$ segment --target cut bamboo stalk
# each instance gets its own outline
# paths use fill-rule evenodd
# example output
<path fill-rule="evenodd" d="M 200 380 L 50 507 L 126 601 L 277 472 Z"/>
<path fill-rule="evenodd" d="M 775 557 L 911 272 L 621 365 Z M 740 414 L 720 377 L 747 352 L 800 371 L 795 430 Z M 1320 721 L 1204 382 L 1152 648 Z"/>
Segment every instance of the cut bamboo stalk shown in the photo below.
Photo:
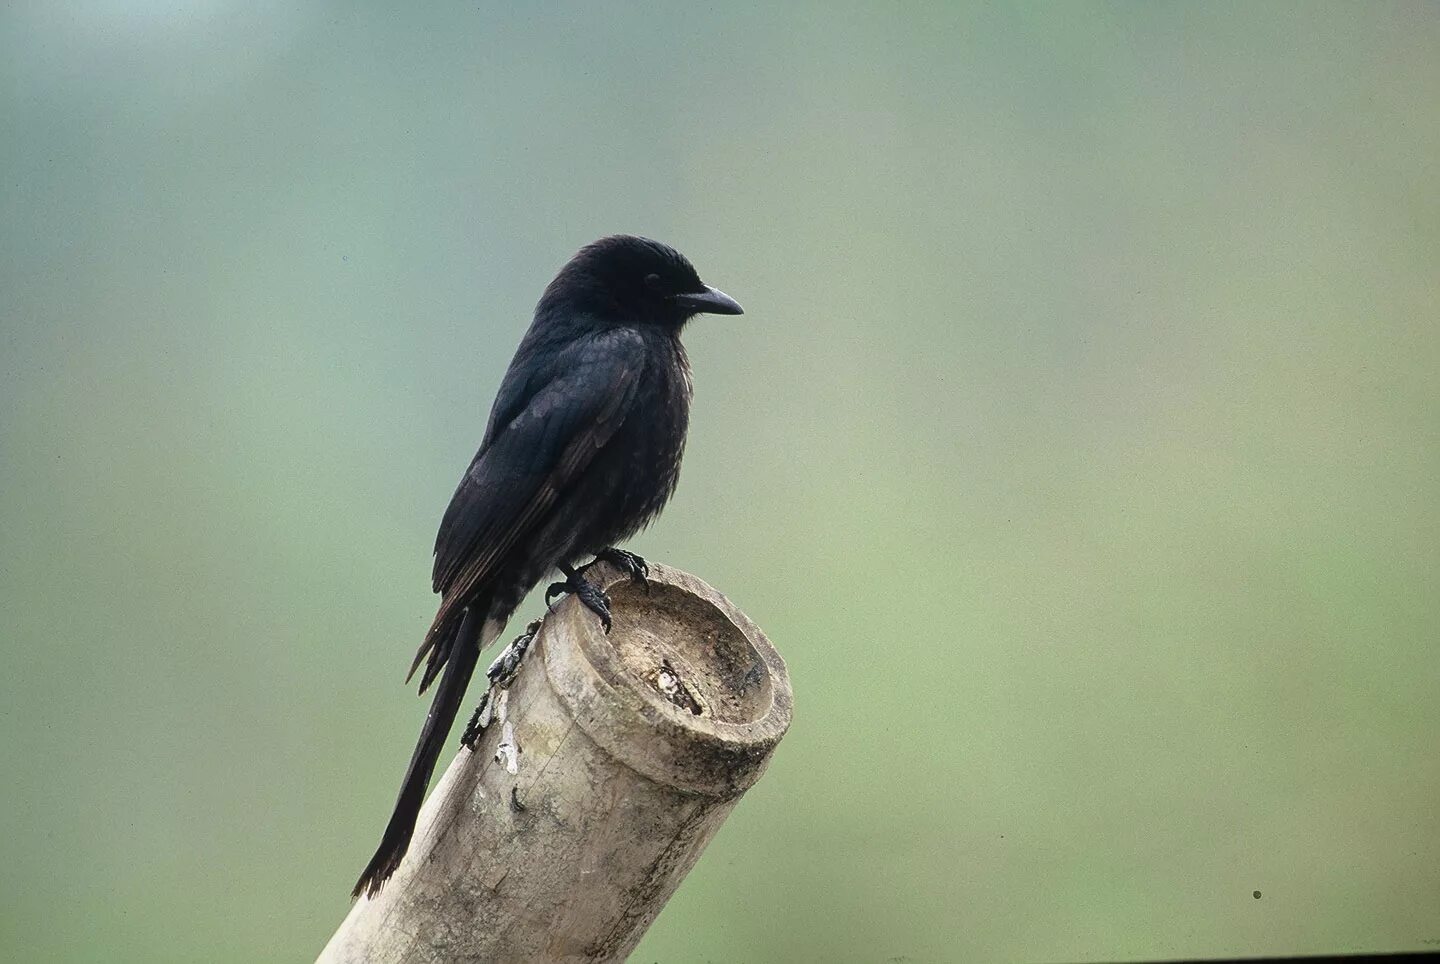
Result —
<path fill-rule="evenodd" d="M 513 682 L 493 694 L 492 718 L 472 750 L 461 749 L 424 806 L 411 847 L 398 871 L 376 898 L 360 898 L 319 957 L 321 964 L 622 960 L 634 948 L 745 791 L 759 778 L 791 720 L 792 694 L 784 663 L 761 631 L 722 595 L 694 576 L 661 565 L 651 566 L 648 590 L 606 564 L 586 573 L 610 594 L 614 623 L 607 637 L 594 614 L 570 597 L 544 620 Z"/>

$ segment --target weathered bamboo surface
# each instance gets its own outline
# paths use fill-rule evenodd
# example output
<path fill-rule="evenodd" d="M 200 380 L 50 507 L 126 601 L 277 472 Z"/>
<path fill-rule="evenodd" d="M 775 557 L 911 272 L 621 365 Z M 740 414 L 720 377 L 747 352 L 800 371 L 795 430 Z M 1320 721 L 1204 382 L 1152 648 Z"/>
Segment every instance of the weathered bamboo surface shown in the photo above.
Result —
<path fill-rule="evenodd" d="M 760 777 L 791 719 L 792 694 L 784 663 L 759 628 L 714 589 L 690 574 L 654 564 L 648 591 L 606 565 L 588 571 L 611 596 L 614 622 L 610 636 L 577 600 L 567 599 L 545 619 L 515 679 L 494 697 L 493 717 L 472 751 L 461 750 L 427 800 L 405 861 L 377 898 L 359 900 L 319 957 L 321 964 L 621 961 L 633 949 L 747 788 Z"/>

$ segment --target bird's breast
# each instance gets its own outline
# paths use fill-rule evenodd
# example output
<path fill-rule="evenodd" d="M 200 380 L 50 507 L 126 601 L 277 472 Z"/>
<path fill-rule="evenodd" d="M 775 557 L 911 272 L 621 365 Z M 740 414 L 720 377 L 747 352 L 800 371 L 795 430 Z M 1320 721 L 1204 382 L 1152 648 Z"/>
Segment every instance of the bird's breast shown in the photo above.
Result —
<path fill-rule="evenodd" d="M 657 515 L 676 488 L 687 433 L 691 393 L 690 369 L 682 348 L 671 338 L 670 344 L 657 346 L 641 378 L 634 405 L 610 441 L 597 457 L 596 471 L 586 475 L 597 489 L 581 497 L 604 503 L 607 510 L 596 517 L 600 524 L 584 540 L 587 552 L 615 544 L 634 534 Z"/>
<path fill-rule="evenodd" d="M 692 387 L 689 364 L 678 341 L 668 340 L 663 352 L 657 352 L 657 362 L 648 368 L 636 405 L 621 430 L 629 429 L 627 443 L 630 467 L 630 480 L 647 516 L 658 510 L 673 492 L 677 481 L 687 433 Z"/>

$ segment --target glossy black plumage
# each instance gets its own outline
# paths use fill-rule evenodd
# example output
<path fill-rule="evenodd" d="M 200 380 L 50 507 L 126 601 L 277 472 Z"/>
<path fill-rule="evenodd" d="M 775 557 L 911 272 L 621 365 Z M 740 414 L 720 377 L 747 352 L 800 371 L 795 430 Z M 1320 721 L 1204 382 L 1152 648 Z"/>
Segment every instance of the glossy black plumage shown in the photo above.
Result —
<path fill-rule="evenodd" d="M 583 248 L 549 284 L 498 390 L 481 446 L 453 495 L 437 535 L 432 586 L 443 597 L 438 612 L 412 664 L 411 675 L 423 662 L 422 693 L 444 671 L 382 842 L 353 891 L 374 894 L 394 871 L 407 848 L 426 787 L 482 649 L 493 640 L 525 595 L 551 570 L 573 565 L 631 536 L 656 515 L 674 491 L 685 441 L 691 392 L 689 366 L 678 336 L 686 320 L 698 313 L 740 314 L 737 303 L 703 284 L 689 262 L 672 248 L 643 238 L 614 235 Z"/>

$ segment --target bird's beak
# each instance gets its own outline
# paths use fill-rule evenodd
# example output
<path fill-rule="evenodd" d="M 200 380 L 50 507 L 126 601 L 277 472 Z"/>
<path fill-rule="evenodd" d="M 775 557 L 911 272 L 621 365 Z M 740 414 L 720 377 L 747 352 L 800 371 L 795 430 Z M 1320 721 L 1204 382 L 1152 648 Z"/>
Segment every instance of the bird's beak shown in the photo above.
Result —
<path fill-rule="evenodd" d="M 743 310 L 739 303 L 723 292 L 707 285 L 702 292 L 676 294 L 671 298 L 675 304 L 694 313 L 703 313 L 733 315 L 743 314 Z"/>

